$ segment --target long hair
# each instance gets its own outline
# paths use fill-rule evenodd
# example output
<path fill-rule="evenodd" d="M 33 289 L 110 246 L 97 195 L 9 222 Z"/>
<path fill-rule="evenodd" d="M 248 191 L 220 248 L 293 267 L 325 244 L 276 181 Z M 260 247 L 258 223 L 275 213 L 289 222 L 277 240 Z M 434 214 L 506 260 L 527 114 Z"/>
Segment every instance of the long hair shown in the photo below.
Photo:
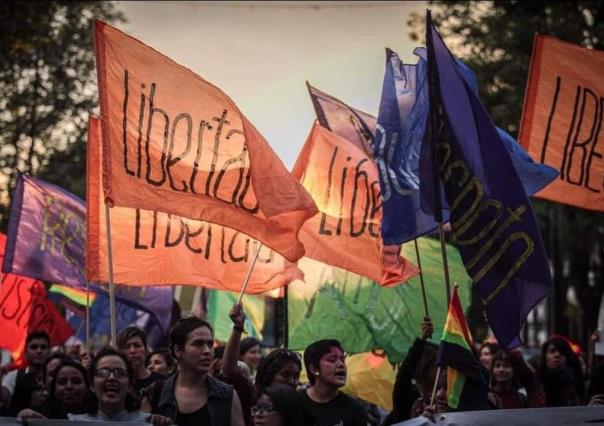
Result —
<path fill-rule="evenodd" d="M 88 406 L 93 399 L 93 394 L 90 388 L 90 380 L 88 372 L 86 370 L 81 364 L 70 359 L 66 359 L 61 362 L 54 371 L 50 384 L 49 393 L 46 405 L 45 416 L 51 419 L 66 419 L 67 417 L 62 401 L 59 400 L 56 395 L 56 378 L 61 370 L 67 367 L 71 367 L 79 371 L 82 375 L 85 387 L 85 393 L 82 404 L 81 409 L 72 414 L 80 414 L 88 411 Z"/>
<path fill-rule="evenodd" d="M 263 390 L 261 395 L 266 394 L 270 399 L 274 408 L 283 418 L 285 425 L 292 426 L 305 426 L 311 424 L 315 424 L 312 414 L 308 412 L 303 403 L 301 395 L 295 390 L 291 386 L 279 384 L 275 384 Z"/>
<path fill-rule="evenodd" d="M 573 386 L 579 399 L 583 399 L 585 395 L 585 385 L 580 361 L 577 355 L 573 352 L 567 339 L 561 336 L 553 336 L 542 344 L 539 376 L 544 386 L 548 406 L 555 406 L 566 405 L 564 391 Z M 566 359 L 566 363 L 562 368 L 554 369 L 548 369 L 546 361 L 546 353 L 550 345 L 554 346 Z"/>

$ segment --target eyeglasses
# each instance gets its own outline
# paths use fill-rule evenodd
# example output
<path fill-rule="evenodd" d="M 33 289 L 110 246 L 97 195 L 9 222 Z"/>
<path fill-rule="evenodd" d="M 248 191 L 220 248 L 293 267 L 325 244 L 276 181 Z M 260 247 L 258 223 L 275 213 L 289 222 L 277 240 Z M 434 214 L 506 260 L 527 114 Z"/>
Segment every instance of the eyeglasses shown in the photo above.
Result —
<path fill-rule="evenodd" d="M 269 405 L 256 405 L 251 408 L 251 412 L 252 416 L 265 415 L 271 412 L 275 411 L 273 407 Z"/>
<path fill-rule="evenodd" d="M 121 368 L 113 368 L 103 367 L 105 368 L 100 368 L 95 371 L 94 376 L 105 379 L 109 378 L 112 373 L 116 379 L 123 379 L 129 377 L 128 370 Z"/>
<path fill-rule="evenodd" d="M 38 350 L 48 350 L 48 345 L 44 344 L 30 344 L 29 346 L 28 344 L 28 349 L 35 351 Z"/>

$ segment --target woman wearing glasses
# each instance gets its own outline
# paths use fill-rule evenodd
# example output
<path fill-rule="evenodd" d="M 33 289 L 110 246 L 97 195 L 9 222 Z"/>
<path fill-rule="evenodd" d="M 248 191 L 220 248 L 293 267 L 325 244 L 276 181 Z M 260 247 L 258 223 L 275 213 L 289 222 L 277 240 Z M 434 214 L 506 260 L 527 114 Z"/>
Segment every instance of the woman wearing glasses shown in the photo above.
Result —
<path fill-rule="evenodd" d="M 147 413 L 139 412 L 140 403 L 133 393 L 134 389 L 134 372 L 131 365 L 125 355 L 112 348 L 108 347 L 103 349 L 97 354 L 92 363 L 92 387 L 95 397 L 89 413 L 85 414 L 68 414 L 69 420 L 89 421 L 147 422 L 151 421 L 156 425 L 164 425 L 170 423 L 167 419 L 155 416 L 153 418 Z"/>
<path fill-rule="evenodd" d="M 251 412 L 255 426 L 313 426 L 317 424 L 311 414 L 305 409 L 300 395 L 291 385 L 275 384 L 261 391 L 259 398 L 256 404 L 252 407 Z"/>

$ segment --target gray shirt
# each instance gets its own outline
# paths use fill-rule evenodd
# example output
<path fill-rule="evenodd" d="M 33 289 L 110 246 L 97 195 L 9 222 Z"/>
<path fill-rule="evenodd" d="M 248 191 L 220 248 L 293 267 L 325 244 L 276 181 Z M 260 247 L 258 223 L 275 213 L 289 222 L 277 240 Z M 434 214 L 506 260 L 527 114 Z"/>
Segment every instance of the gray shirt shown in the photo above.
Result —
<path fill-rule="evenodd" d="M 135 422 L 139 423 L 144 422 L 148 422 L 151 415 L 148 413 L 137 411 L 127 412 L 129 411 L 124 410 L 113 416 L 108 416 L 103 413 L 99 410 L 96 415 L 86 414 L 68 414 L 68 420 L 85 421 L 97 421 L 130 422 Z"/>

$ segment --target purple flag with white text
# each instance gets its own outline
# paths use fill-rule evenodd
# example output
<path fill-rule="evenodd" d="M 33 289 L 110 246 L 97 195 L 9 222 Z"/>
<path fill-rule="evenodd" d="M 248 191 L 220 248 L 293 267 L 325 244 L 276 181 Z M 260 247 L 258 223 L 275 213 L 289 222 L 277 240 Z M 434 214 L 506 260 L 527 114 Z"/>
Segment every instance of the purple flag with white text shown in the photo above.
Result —
<path fill-rule="evenodd" d="M 86 244 L 86 208 L 84 202 L 76 196 L 54 185 L 35 178 L 19 174 L 11 206 L 5 256 L 1 272 L 21 275 L 50 282 L 59 283 L 83 289 L 86 284 L 85 262 Z M 154 317 L 164 332 L 168 331 L 170 325 L 173 295 L 172 287 L 161 286 L 135 287 L 116 285 L 116 299 L 133 308 L 148 312 Z M 90 289 L 101 294 L 108 294 L 107 285 L 90 283 Z"/>

